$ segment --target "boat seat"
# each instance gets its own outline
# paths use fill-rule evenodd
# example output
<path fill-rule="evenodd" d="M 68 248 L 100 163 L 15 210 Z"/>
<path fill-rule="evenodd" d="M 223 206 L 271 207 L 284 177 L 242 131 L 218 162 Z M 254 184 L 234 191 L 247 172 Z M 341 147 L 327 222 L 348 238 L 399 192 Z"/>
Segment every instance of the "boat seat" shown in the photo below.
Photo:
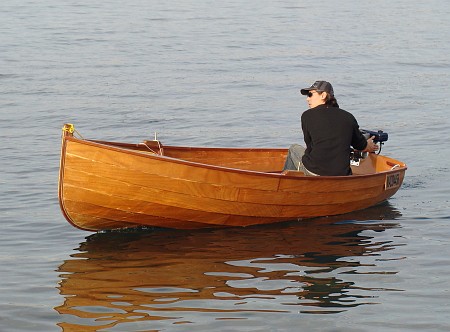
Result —
<path fill-rule="evenodd" d="M 303 172 L 294 170 L 285 170 L 281 172 L 281 174 L 291 176 L 299 177 L 303 177 L 306 175 Z"/>

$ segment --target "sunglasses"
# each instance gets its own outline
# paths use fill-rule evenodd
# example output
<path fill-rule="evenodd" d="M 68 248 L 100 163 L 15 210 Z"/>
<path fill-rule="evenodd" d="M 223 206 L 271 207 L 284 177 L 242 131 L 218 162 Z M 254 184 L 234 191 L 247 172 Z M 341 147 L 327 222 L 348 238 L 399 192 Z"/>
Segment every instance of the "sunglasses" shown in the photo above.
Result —
<path fill-rule="evenodd" d="M 312 97 L 314 93 L 319 93 L 316 91 L 312 91 L 314 92 L 308 92 L 307 96 L 310 97 Z"/>

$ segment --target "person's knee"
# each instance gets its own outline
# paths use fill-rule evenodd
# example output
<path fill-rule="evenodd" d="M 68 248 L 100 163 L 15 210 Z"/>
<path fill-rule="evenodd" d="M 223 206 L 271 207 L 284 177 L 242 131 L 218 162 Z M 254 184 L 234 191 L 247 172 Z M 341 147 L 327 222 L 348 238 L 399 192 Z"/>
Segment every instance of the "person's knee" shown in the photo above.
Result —
<path fill-rule="evenodd" d="M 305 151 L 305 148 L 300 145 L 297 144 L 293 144 L 289 150 L 289 151 L 291 155 L 297 157 L 295 158 L 300 158 L 304 155 Z"/>

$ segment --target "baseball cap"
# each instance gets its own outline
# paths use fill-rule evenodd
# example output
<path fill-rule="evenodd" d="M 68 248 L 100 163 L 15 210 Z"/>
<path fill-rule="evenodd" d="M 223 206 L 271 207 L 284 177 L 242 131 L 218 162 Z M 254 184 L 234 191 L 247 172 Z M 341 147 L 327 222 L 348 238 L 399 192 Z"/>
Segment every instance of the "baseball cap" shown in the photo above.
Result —
<path fill-rule="evenodd" d="M 329 94 L 333 96 L 334 95 L 334 91 L 332 86 L 331 83 L 330 83 L 326 81 L 315 81 L 309 88 L 301 89 L 300 91 L 302 95 L 307 95 L 309 91 L 314 90 L 318 91 L 319 92 L 326 92 Z"/>

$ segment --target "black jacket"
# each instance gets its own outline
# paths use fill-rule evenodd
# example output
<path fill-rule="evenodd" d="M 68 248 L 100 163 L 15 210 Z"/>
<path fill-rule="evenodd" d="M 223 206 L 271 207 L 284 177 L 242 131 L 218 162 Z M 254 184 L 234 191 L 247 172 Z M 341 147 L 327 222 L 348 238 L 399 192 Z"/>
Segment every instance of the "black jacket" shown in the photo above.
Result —
<path fill-rule="evenodd" d="M 364 150 L 367 145 L 367 140 L 361 133 L 357 122 L 352 114 L 337 107 L 332 107 L 325 105 L 320 105 L 304 112 L 301 117 L 301 123 L 306 145 L 306 150 L 302 160 L 305 167 L 310 171 L 319 175 L 325 175 L 334 176 L 351 174 L 350 161 L 351 146 L 357 150 Z"/>

